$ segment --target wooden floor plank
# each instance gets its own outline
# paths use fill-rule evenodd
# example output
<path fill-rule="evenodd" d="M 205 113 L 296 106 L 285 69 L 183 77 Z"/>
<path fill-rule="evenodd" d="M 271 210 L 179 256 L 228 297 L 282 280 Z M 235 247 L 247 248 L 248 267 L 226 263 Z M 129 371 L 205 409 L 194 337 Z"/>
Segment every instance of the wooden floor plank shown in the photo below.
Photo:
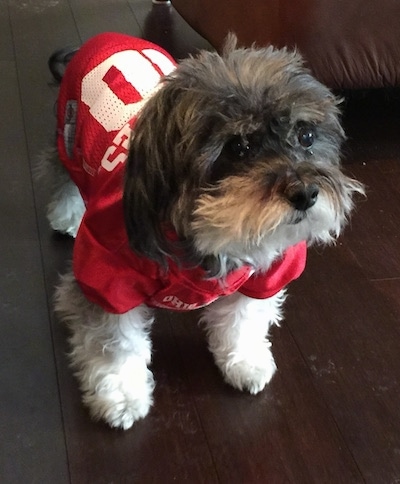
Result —
<path fill-rule="evenodd" d="M 345 149 L 346 166 L 352 174 L 366 185 L 366 198 L 359 201 L 345 235 L 345 241 L 349 244 L 349 248 L 369 279 L 382 279 L 400 277 L 400 247 L 399 232 L 400 206 L 400 164 L 399 160 L 400 140 L 397 131 L 400 121 L 400 99 L 394 93 L 391 99 L 388 93 L 372 92 L 368 97 L 354 100 L 346 107 L 345 126 L 350 140 Z"/>
<path fill-rule="evenodd" d="M 398 315 L 400 310 L 399 299 L 383 298 L 379 291 L 379 284 L 367 281 L 363 270 L 359 268 L 350 251 L 343 245 L 326 251 L 322 254 L 311 253 L 306 273 L 293 289 L 287 316 L 287 324 L 312 372 L 317 386 L 328 406 L 365 479 L 369 482 L 384 483 L 393 482 L 400 473 L 400 423 L 397 417 L 400 400 L 400 355 Z M 399 287 L 393 284 L 392 289 L 398 291 Z"/>
<path fill-rule="evenodd" d="M 126 0 L 113 0 L 99 3 L 98 0 L 86 0 L 83 2 L 80 0 L 69 0 L 82 42 L 98 33 L 107 31 L 124 33 L 136 36 L 141 36 L 141 30 L 129 5 Z"/>
<path fill-rule="evenodd" d="M 314 387 L 312 376 L 289 332 L 284 326 L 273 330 L 273 350 L 279 370 L 265 391 L 256 396 L 234 390 L 224 383 L 212 360 L 203 337 L 196 323 L 199 314 L 190 313 L 176 316 L 174 328 L 176 338 L 188 375 L 196 401 L 196 406 L 212 452 L 220 481 L 224 483 L 257 482 L 305 482 L 362 482 L 362 477 L 324 401 Z"/>
<path fill-rule="evenodd" d="M 68 482 L 68 472 L 59 398 L 48 314 L 47 296 L 45 291 L 39 239 L 37 229 L 29 163 L 25 141 L 17 74 L 14 62 L 0 61 L 2 76 L 2 88 L 0 92 L 0 104 L 6 112 L 13 113 L 2 125 L 0 132 L 0 150 L 2 154 L 2 162 L 0 166 L 0 204 L 1 208 L 0 257 L 1 274 L 0 283 L 0 324 L 1 328 L 0 349 L 0 436 L 0 481 L 10 483 L 30 482 L 33 475 L 37 482 Z"/>
<path fill-rule="evenodd" d="M 15 83 L 9 82 L 9 86 L 19 86 L 18 99 L 22 101 L 21 127 L 13 131 L 18 138 L 13 146 L 13 156 L 19 157 L 15 147 L 26 147 L 25 162 L 30 178 L 22 178 L 22 171 L 17 173 L 15 179 L 20 180 L 24 187 L 19 193 L 31 194 L 21 207 L 20 218 L 29 227 L 28 222 L 33 223 L 32 233 L 39 237 L 37 245 L 37 255 L 26 261 L 26 267 L 32 268 L 37 279 L 34 283 L 35 291 L 31 291 L 31 297 L 35 298 L 35 306 L 39 309 L 39 290 L 46 306 L 41 317 L 41 323 L 47 328 L 52 361 L 45 361 L 36 354 L 37 361 L 28 362 L 31 374 L 32 368 L 38 369 L 44 364 L 43 376 L 39 374 L 30 379 L 30 385 L 35 385 L 36 392 L 43 391 L 47 373 L 51 371 L 54 379 L 58 371 L 55 364 L 53 351 L 57 354 L 57 348 L 52 348 L 55 338 L 49 313 L 51 306 L 51 297 L 59 268 L 65 263 L 65 255 L 51 234 L 45 216 L 44 204 L 47 199 L 47 189 L 32 179 L 32 171 L 40 151 L 47 147 L 54 137 L 54 106 L 57 90 L 50 85 L 51 79 L 47 66 L 47 60 L 51 52 L 63 45 L 75 44 L 79 37 L 67 2 L 61 0 L 57 2 L 9 2 L 10 23 L 18 77 Z M 40 398 L 41 408 L 36 410 L 38 417 L 31 410 L 17 412 L 22 426 L 28 416 L 33 419 L 38 435 L 44 435 L 45 441 L 39 450 L 33 444 L 27 451 L 33 463 L 27 468 L 24 464 L 24 454 L 21 450 L 8 460 L 7 466 L 14 468 L 3 482 L 69 482 L 68 455 L 66 448 L 58 383 L 54 380 L 55 389 L 52 395 L 48 390 L 47 395 Z M 47 347 L 41 342 L 46 333 L 42 330 L 31 334 L 32 347 Z M 18 279 L 25 280 L 26 276 L 16 262 L 15 269 Z M 24 215 L 24 205 L 33 207 L 31 215 Z M 56 404 L 58 415 L 58 429 L 53 422 Z M 17 260 L 23 262 L 24 251 L 17 252 Z M 40 268 L 34 268 L 34 260 L 42 261 Z M 25 300 L 20 302 L 20 307 L 29 310 Z M 26 472 L 25 478 L 18 479 L 18 472 Z M 20 322 L 28 321 L 32 325 L 30 319 L 24 318 Z M 21 401 L 28 401 L 20 393 Z M 11 120 L 15 117 L 14 105 Z M 24 387 L 21 377 L 21 392 Z M 32 319 L 36 312 L 32 309 Z"/>
<path fill-rule="evenodd" d="M 400 243 L 398 231 L 398 221 L 400 217 L 400 192 L 399 188 L 400 172 L 393 172 L 389 176 L 378 169 L 376 164 L 370 163 L 365 164 L 352 165 L 352 173 L 366 185 L 367 195 L 365 199 L 360 199 L 355 212 L 352 217 L 350 225 L 346 231 L 344 239 L 349 246 L 355 258 L 363 269 L 369 279 L 383 279 L 400 277 Z M 392 256 L 387 257 L 388 253 Z"/>
<path fill-rule="evenodd" d="M 67 0 L 60 0 L 56 2 L 31 1 L 27 2 L 10 2 L 9 6 L 18 73 L 21 86 L 21 100 L 24 109 L 23 113 L 27 133 L 28 149 L 30 157 L 33 162 L 41 150 L 53 141 L 55 129 L 54 107 L 57 91 L 48 84 L 52 81 L 47 65 L 48 58 L 53 51 L 61 47 L 79 44 L 80 41 L 73 17 Z"/>
<path fill-rule="evenodd" d="M 13 44 L 11 30 L 7 0 L 0 0 L 0 61 L 10 61 L 15 60 Z"/>

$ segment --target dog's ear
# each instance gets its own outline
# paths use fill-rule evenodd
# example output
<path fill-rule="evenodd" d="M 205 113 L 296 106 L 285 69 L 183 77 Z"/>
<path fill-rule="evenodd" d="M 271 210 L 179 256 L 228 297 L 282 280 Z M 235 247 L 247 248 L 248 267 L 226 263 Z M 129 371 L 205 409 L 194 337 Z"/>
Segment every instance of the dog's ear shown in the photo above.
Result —
<path fill-rule="evenodd" d="M 174 162 L 176 156 L 180 138 L 180 130 L 178 126 L 176 100 L 180 90 L 175 87 L 173 79 L 164 81 L 163 86 L 146 104 L 134 126 L 126 168 L 123 199 L 124 205 L 124 214 L 127 233 L 131 248 L 137 253 L 142 254 L 166 266 L 166 257 L 172 256 L 173 250 L 172 242 L 166 235 L 169 223 L 171 205 L 178 195 L 177 173 Z"/>

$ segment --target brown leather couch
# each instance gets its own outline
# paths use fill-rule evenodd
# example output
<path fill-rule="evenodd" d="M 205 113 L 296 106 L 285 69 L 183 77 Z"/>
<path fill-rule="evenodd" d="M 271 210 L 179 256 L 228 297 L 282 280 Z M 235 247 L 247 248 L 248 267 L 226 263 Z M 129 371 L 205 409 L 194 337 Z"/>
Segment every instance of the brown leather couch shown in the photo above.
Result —
<path fill-rule="evenodd" d="M 224 0 L 172 0 L 174 7 L 191 26 L 219 50 L 227 33 L 231 31 L 237 33 L 240 45 L 250 45 L 254 42 L 259 45 L 272 44 L 278 46 L 297 46 L 311 69 L 318 78 L 332 88 L 346 89 L 363 88 L 371 88 L 400 85 L 400 0 Z"/>

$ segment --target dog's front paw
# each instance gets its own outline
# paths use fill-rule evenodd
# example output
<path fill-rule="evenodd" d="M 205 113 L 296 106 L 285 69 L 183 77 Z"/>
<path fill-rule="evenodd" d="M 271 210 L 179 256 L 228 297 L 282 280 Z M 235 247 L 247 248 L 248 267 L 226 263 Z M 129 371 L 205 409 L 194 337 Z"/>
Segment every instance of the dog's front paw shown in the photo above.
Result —
<path fill-rule="evenodd" d="M 121 428 L 125 430 L 129 429 L 138 420 L 145 417 L 148 413 L 153 402 L 152 395 L 154 384 L 153 375 L 146 367 L 145 374 L 109 374 L 104 376 L 97 384 L 93 392 L 88 391 L 84 392 L 83 399 L 84 403 L 88 406 L 92 417 L 96 420 L 104 420 L 112 427 Z"/>
<path fill-rule="evenodd" d="M 276 365 L 271 352 L 265 344 L 260 348 L 254 350 L 251 354 L 243 355 L 239 353 L 229 355 L 228 359 L 221 365 L 221 363 L 218 365 L 222 371 L 226 382 L 241 391 L 246 390 L 255 395 L 264 389 L 265 385 L 269 383 L 276 370 Z"/>

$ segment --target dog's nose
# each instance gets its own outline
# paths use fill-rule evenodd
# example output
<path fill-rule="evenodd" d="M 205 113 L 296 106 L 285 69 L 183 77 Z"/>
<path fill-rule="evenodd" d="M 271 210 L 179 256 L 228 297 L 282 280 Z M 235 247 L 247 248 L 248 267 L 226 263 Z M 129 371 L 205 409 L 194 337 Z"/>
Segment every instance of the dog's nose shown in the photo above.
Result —
<path fill-rule="evenodd" d="M 301 186 L 297 185 L 297 186 L 290 190 L 286 194 L 288 200 L 295 209 L 301 211 L 305 211 L 310 208 L 316 203 L 319 192 L 318 186 L 314 184 L 306 185 L 301 184 Z"/>

